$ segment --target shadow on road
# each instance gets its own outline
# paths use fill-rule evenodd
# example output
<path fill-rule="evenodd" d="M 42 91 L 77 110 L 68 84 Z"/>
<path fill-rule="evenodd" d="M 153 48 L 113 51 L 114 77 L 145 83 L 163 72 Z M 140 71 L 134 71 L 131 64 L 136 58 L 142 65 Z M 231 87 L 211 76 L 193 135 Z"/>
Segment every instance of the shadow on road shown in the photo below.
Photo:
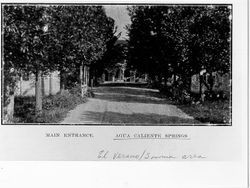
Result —
<path fill-rule="evenodd" d="M 137 103 L 142 103 L 161 104 L 168 104 L 172 102 L 168 101 L 160 95 L 160 94 L 157 90 L 141 88 L 121 87 L 99 87 L 94 90 L 95 96 L 95 98 L 102 100 L 105 100 L 115 102 Z"/>
<path fill-rule="evenodd" d="M 179 123 L 195 124 L 200 123 L 194 119 L 180 118 L 181 117 L 162 115 L 152 113 L 144 114 L 140 113 L 126 114 L 113 112 L 109 112 L 109 111 L 104 114 L 100 112 L 86 111 L 82 120 L 83 121 L 87 118 L 89 122 L 90 121 L 101 123 L 109 123 L 113 124 L 120 123 L 130 124 L 143 123 L 162 124 L 166 124 L 166 122 L 171 122 L 171 124 L 176 125 L 181 124 Z"/>

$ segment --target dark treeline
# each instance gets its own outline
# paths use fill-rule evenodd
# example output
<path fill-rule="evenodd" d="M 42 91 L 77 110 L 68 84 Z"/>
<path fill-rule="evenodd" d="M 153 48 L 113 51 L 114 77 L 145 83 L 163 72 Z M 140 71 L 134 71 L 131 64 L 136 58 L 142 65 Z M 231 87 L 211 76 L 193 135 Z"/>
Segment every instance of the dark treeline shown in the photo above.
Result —
<path fill-rule="evenodd" d="M 42 109 L 42 76 L 47 74 L 52 71 L 60 71 L 61 89 L 62 90 L 74 81 L 82 83 L 80 75 L 82 75 L 83 67 L 87 65 L 89 70 L 102 58 L 106 51 L 110 42 L 116 39 L 114 35 L 115 31 L 114 20 L 106 15 L 104 8 L 101 6 L 43 6 L 13 5 L 5 5 L 3 8 L 3 19 L 4 63 L 4 93 L 5 107 L 12 103 L 12 107 L 7 107 L 7 112 L 11 117 L 13 114 L 13 104 L 16 82 L 20 77 L 22 73 L 35 75 L 36 79 L 36 89 L 35 93 L 36 97 L 36 112 L 39 113 Z M 71 76 L 71 83 L 66 75 Z"/>
<path fill-rule="evenodd" d="M 214 81 L 212 73 L 216 72 L 220 74 L 229 73 L 230 69 L 231 59 L 230 47 L 231 47 L 231 6 L 135 6 L 128 8 L 132 23 L 127 27 L 129 35 L 129 59 L 128 63 L 130 67 L 141 73 L 147 73 L 152 82 L 159 85 L 166 85 L 170 77 L 173 82 L 172 87 L 186 92 L 190 92 L 191 79 L 192 75 L 200 74 L 200 80 L 208 89 L 209 93 L 212 93 Z"/>

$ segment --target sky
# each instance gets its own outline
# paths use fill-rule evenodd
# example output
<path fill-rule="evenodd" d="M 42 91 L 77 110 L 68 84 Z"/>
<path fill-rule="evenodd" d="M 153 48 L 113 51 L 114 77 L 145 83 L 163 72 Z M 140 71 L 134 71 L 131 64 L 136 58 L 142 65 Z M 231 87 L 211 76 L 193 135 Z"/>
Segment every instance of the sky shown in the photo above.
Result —
<path fill-rule="evenodd" d="M 105 5 L 104 7 L 106 11 L 107 16 L 108 16 L 114 19 L 115 20 L 115 24 L 118 28 L 117 29 L 117 33 L 122 32 L 121 35 L 120 39 L 126 39 L 129 37 L 126 34 L 127 32 L 125 28 L 126 25 L 131 23 L 130 18 L 126 9 L 128 7 L 125 5 Z"/>

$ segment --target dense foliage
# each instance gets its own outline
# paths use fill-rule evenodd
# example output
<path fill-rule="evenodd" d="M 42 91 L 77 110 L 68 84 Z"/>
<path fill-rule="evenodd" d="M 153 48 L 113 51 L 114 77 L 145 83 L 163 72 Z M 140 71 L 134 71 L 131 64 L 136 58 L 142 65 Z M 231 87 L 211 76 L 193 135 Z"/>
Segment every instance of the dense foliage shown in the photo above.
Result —
<path fill-rule="evenodd" d="M 103 55 L 106 50 L 107 41 L 113 37 L 114 21 L 107 16 L 102 6 L 55 6 L 5 5 L 3 8 L 4 20 L 3 18 L 4 42 L 4 84 L 5 88 L 4 93 L 5 99 L 14 94 L 17 77 L 22 73 L 30 74 L 33 73 L 36 77 L 36 96 L 37 106 L 42 107 L 41 76 L 46 74 L 51 71 L 56 70 L 60 71 L 61 75 L 61 83 L 66 82 L 65 73 L 72 72 L 79 77 L 80 71 L 80 65 L 87 65 L 91 66 L 97 62 Z"/>
<path fill-rule="evenodd" d="M 198 74 L 203 71 L 210 77 L 209 81 L 203 80 L 208 89 L 212 89 L 214 81 L 212 77 L 212 72 L 227 73 L 230 69 L 230 55 L 231 35 L 230 31 L 231 23 L 231 6 L 135 6 L 128 8 L 129 14 L 131 18 L 132 24 L 127 28 L 129 33 L 129 66 L 142 73 L 147 73 L 152 81 L 162 83 L 163 78 L 165 82 L 172 77 L 176 86 L 181 82 L 184 89 L 190 90 L 191 75 Z"/>
<path fill-rule="evenodd" d="M 102 57 L 104 53 L 107 49 L 107 43 L 113 36 L 114 21 L 110 18 L 106 16 L 104 9 L 100 6 L 56 6 L 49 9 L 49 15 L 51 15 L 51 20 L 49 24 L 50 31 L 51 31 L 53 47 L 53 51 L 50 51 L 50 62 L 54 62 L 54 65 L 56 65 L 56 69 L 61 72 L 62 83 L 65 82 L 64 74 L 66 73 L 79 72 L 80 65 L 87 65 L 92 66 Z"/>

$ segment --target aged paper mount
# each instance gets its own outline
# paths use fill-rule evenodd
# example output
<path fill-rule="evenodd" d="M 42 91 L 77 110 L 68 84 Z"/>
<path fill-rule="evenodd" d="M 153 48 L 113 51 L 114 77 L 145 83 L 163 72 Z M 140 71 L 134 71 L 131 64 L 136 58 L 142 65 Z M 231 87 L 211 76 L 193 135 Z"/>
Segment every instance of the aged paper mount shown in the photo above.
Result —
<path fill-rule="evenodd" d="M 20 169 L 32 177 L 32 170 L 43 175 L 52 186 L 42 183 L 37 187 L 65 187 L 62 180 L 69 178 L 68 181 L 72 183 L 72 187 L 80 187 L 82 175 L 85 176 L 86 185 L 96 187 L 104 186 L 137 187 L 150 187 L 154 186 L 161 187 L 168 185 L 172 187 L 247 187 L 247 179 L 248 131 L 248 98 L 247 93 L 249 73 L 247 61 L 249 60 L 247 48 L 247 1 L 230 0 L 232 1 L 203 1 L 199 2 L 183 1 L 165 2 L 169 3 L 211 3 L 232 4 L 233 10 L 233 19 L 232 38 L 233 42 L 232 53 L 232 126 L 159 126 L 151 125 L 143 126 L 71 125 L 0 125 L 0 177 L 3 187 L 18 187 L 15 182 L 9 181 L 17 172 L 20 176 L 15 178 L 21 183 L 19 187 L 33 187 L 33 183 L 40 178 L 35 177 L 29 181 L 25 175 L 21 175 Z M 6 161 L 38 161 L 34 164 L 28 165 L 24 162 L 4 162 Z M 50 178 L 54 173 L 58 173 L 59 177 Z M 94 176 L 103 178 L 98 182 Z M 75 179 L 69 175 L 74 171 Z M 133 161 L 133 163 L 124 164 L 125 161 Z M 41 171 L 37 172 L 36 167 L 40 167 Z M 52 162 L 37 162 L 39 161 L 54 161 Z M 58 162 L 60 161 L 75 161 L 73 162 Z M 62 165 L 65 171 L 60 171 Z M 119 161 L 119 163 L 112 163 L 112 161 Z M 5 0 L 1 3 L 10 3 Z M 42 165 L 47 163 L 47 168 Z M 141 175 L 136 174 L 137 170 Z M 90 176 L 86 171 L 90 172 Z"/>

